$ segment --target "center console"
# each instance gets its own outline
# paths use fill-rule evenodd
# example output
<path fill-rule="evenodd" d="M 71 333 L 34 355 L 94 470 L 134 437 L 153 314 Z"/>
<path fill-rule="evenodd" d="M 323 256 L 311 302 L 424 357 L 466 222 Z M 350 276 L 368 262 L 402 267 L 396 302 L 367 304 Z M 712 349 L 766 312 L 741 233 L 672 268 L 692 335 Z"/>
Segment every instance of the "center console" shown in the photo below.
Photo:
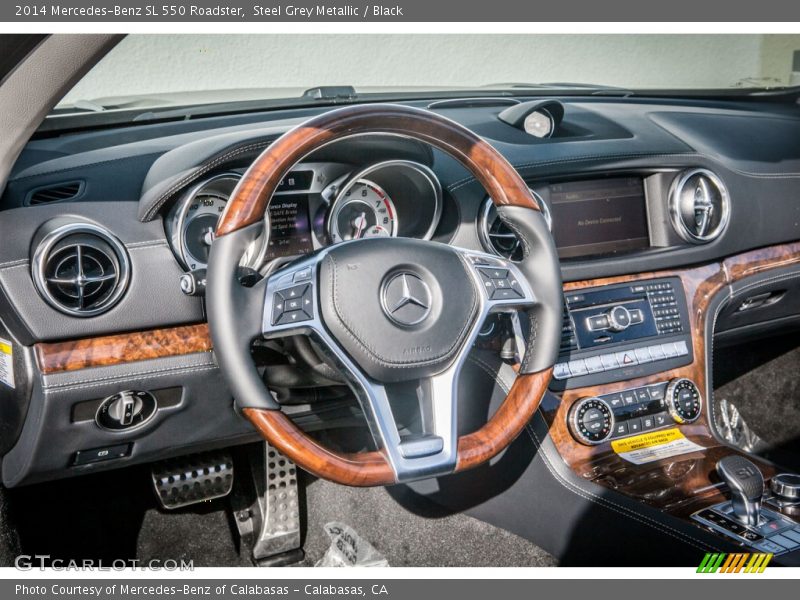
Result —
<path fill-rule="evenodd" d="M 782 563 L 793 564 L 800 548 L 800 476 L 781 473 L 772 463 L 747 455 L 721 441 L 715 434 L 709 396 L 708 344 L 713 334 L 714 317 L 729 297 L 729 286 L 788 263 L 800 263 L 800 243 L 743 253 L 719 263 L 678 270 L 565 283 L 565 308 L 561 347 L 551 386 L 552 395 L 546 395 L 540 408 L 548 434 L 562 459 L 580 480 L 592 482 L 718 536 L 718 548 L 728 544 L 779 556 Z M 756 480 L 751 488 L 736 489 L 745 474 Z"/>

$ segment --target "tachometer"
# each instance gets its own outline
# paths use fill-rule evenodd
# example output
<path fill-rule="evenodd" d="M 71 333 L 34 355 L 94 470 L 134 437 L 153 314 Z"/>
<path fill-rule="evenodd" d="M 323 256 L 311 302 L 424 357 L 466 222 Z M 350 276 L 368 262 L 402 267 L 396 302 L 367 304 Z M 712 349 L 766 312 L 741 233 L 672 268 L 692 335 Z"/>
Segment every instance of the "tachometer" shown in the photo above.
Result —
<path fill-rule="evenodd" d="M 365 179 L 360 179 L 345 189 L 334 201 L 328 221 L 328 233 L 333 243 L 348 240 L 370 237 L 394 237 L 397 233 L 397 214 L 392 200 L 384 190 L 374 183 Z"/>

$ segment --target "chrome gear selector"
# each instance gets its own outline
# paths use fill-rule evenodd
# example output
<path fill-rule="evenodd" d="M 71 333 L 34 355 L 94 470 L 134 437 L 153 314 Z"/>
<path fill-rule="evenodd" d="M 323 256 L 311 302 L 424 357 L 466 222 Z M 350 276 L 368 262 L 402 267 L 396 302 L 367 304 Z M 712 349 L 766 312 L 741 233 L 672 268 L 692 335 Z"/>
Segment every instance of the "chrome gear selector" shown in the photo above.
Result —
<path fill-rule="evenodd" d="M 737 455 L 733 455 L 722 458 L 717 464 L 716 468 L 718 475 L 727 485 L 731 493 L 731 498 L 733 514 L 739 521 L 748 526 L 757 526 L 760 520 L 761 508 L 761 502 L 764 490 L 764 480 L 762 474 L 756 465 L 744 457 Z"/>

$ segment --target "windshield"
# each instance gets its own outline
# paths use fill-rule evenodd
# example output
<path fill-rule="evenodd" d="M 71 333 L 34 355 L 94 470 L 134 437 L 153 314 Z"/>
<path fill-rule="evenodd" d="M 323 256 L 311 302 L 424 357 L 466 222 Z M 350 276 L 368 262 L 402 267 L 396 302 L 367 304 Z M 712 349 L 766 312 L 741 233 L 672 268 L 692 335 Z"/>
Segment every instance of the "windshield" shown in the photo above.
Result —
<path fill-rule="evenodd" d="M 519 90 L 537 86 L 574 89 L 584 86 L 610 86 L 632 90 L 770 88 L 800 84 L 800 58 L 800 35 L 559 35 L 555 34 L 499 35 L 410 35 L 286 34 L 282 35 L 129 35 L 76 85 L 56 108 L 61 112 L 157 107 L 264 99 L 297 98 L 307 89 L 322 86 L 352 86 L 357 94 L 457 90 Z"/>

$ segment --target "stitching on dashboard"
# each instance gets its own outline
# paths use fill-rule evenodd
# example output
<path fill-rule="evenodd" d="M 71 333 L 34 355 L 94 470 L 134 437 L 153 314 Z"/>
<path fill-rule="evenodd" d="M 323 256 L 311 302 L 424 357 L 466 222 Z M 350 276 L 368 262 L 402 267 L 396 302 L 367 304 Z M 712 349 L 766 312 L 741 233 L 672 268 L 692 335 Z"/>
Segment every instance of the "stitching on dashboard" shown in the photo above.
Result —
<path fill-rule="evenodd" d="M 168 242 L 164 239 L 157 239 L 155 240 L 149 240 L 130 243 L 126 244 L 126 248 L 130 250 L 135 250 L 135 249 L 152 247 L 161 246 L 166 246 Z"/>
<path fill-rule="evenodd" d="M 43 385 L 43 389 L 48 390 L 54 390 L 70 388 L 82 387 L 86 384 L 96 383 L 101 384 L 117 380 L 128 380 L 143 377 L 157 376 L 181 373 L 193 370 L 197 368 L 217 368 L 216 364 L 212 362 L 204 362 L 192 365 L 149 370 L 128 374 L 78 380 L 55 384 L 47 384 Z M 45 383 L 47 376 L 44 377 Z M 208 353 L 201 353 L 204 355 Z"/>
<path fill-rule="evenodd" d="M 60 387 L 56 388 L 48 387 L 44 387 L 43 390 L 46 393 L 57 393 L 79 389 L 87 389 L 99 387 L 103 387 L 109 385 L 131 381 L 136 381 L 139 377 L 125 377 L 112 381 L 102 382 L 83 385 L 77 385 L 66 387 Z M 202 372 L 216 370 L 216 365 L 184 369 L 179 371 L 163 373 L 152 375 L 148 375 L 148 379 L 154 379 L 178 374 L 182 375 L 190 373 Z"/>
<path fill-rule="evenodd" d="M 544 464 L 553 477 L 566 489 L 590 502 L 600 505 L 627 518 L 637 521 L 650 528 L 670 536 L 682 542 L 687 543 L 701 550 L 718 550 L 717 547 L 696 538 L 687 533 L 682 532 L 668 525 L 659 522 L 645 515 L 637 513 L 630 509 L 607 498 L 602 497 L 588 490 L 582 488 L 562 477 L 551 463 L 533 427 L 529 423 L 525 429 L 541 456 Z"/>
<path fill-rule="evenodd" d="M 22 266 L 26 266 L 30 263 L 28 259 L 15 259 L 17 260 L 8 261 L 4 263 L 0 263 L 0 269 L 7 269 L 16 268 Z"/>
<path fill-rule="evenodd" d="M 154 204 L 150 207 L 142 220 L 145 221 L 150 221 L 160 209 L 167 200 L 180 188 L 198 178 L 212 169 L 221 163 L 240 154 L 263 147 L 269 146 L 274 141 L 270 139 L 241 146 L 226 152 L 207 163 L 199 165 L 195 171 L 181 178 L 163 193 L 159 197 Z"/>
<path fill-rule="evenodd" d="M 468 360 L 477 366 L 494 380 L 506 394 L 508 394 L 512 384 L 502 379 L 498 370 L 496 370 L 490 365 L 481 359 L 473 355 L 469 355 Z"/>

